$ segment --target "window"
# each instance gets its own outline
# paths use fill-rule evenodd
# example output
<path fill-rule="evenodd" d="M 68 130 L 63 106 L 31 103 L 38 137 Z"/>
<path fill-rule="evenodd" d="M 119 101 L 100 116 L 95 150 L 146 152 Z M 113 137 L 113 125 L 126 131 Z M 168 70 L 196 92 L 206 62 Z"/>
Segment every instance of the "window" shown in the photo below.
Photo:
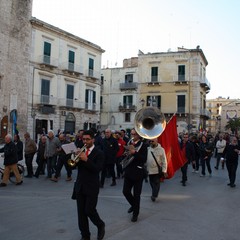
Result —
<path fill-rule="evenodd" d="M 178 81 L 185 81 L 185 65 L 179 65 L 178 68 Z"/>
<path fill-rule="evenodd" d="M 86 89 L 85 95 L 86 109 L 93 110 L 95 110 L 96 100 L 96 92 L 92 90 L 88 89 Z"/>
<path fill-rule="evenodd" d="M 133 81 L 133 74 L 126 74 L 125 77 L 125 83 L 132 83 Z"/>
<path fill-rule="evenodd" d="M 94 59 L 90 58 L 89 59 L 89 76 L 93 76 L 94 66 Z"/>
<path fill-rule="evenodd" d="M 43 58 L 43 62 L 47 64 L 50 64 L 51 48 L 51 43 L 47 42 L 44 42 Z"/>
<path fill-rule="evenodd" d="M 69 49 L 68 63 L 68 68 L 70 71 L 74 71 L 74 67 L 75 57 L 75 52 L 74 52 L 70 50 Z"/>
<path fill-rule="evenodd" d="M 158 82 L 158 67 L 152 67 L 151 70 L 151 82 Z"/>
<path fill-rule="evenodd" d="M 50 96 L 50 81 L 45 79 L 42 79 L 41 84 L 41 103 L 46 104 L 48 104 L 50 99 L 49 100 Z"/>
<path fill-rule="evenodd" d="M 131 107 L 133 104 L 133 96 L 131 95 L 126 95 L 128 96 L 123 96 L 123 103 L 125 108 Z"/>
<path fill-rule="evenodd" d="M 131 114 L 129 113 L 125 113 L 125 122 L 131 122 Z"/>
<path fill-rule="evenodd" d="M 66 96 L 67 100 L 66 101 L 66 105 L 69 107 L 73 107 L 74 92 L 74 86 L 72 85 L 67 84 L 67 91 Z"/>
<path fill-rule="evenodd" d="M 105 84 L 104 83 L 104 76 L 102 74 L 101 79 L 101 85 Z"/>
<path fill-rule="evenodd" d="M 146 105 L 149 106 L 151 106 L 156 107 L 160 109 L 161 107 L 161 96 L 147 96 L 147 101 Z"/>
<path fill-rule="evenodd" d="M 177 112 L 180 113 L 185 113 L 185 95 L 178 95 L 177 98 Z"/>

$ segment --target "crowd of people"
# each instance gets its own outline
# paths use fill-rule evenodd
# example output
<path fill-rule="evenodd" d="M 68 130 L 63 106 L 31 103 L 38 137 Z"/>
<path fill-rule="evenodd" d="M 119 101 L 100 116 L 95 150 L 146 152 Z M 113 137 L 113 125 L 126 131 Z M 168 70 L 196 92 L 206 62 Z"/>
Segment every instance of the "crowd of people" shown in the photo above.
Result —
<path fill-rule="evenodd" d="M 64 165 L 66 172 L 66 181 L 72 181 L 72 170 L 76 167 L 78 172 L 76 181 L 74 185 L 72 198 L 76 200 L 77 204 L 79 229 L 82 235 L 82 239 L 90 239 L 90 234 L 88 222 L 88 217 L 98 229 L 98 239 L 103 239 L 105 232 L 105 223 L 100 217 L 96 209 L 99 189 L 105 187 L 105 181 L 107 177 L 111 178 L 111 187 L 116 186 L 118 179 L 123 179 L 123 187 L 122 192 L 129 205 L 128 213 L 132 213 L 131 222 L 137 222 L 140 211 L 140 202 L 143 183 L 144 179 L 149 179 L 149 184 L 151 188 L 151 200 L 155 202 L 159 194 L 161 180 L 168 177 L 168 164 L 166 154 L 164 149 L 156 138 L 149 140 L 144 139 L 137 133 L 135 129 L 131 129 L 129 137 L 124 129 L 113 131 L 107 128 L 102 134 L 93 128 L 89 130 L 79 130 L 74 140 L 74 144 L 76 148 L 75 152 L 67 153 L 63 150 L 63 145 L 70 144 L 70 140 L 67 139 L 65 134 L 59 131 L 56 136 L 51 129 L 47 134 L 42 134 L 37 144 L 31 137 L 29 133 L 24 133 L 25 143 L 21 141 L 18 135 L 14 135 L 14 139 L 9 133 L 5 138 L 5 145 L 0 151 L 4 153 L 4 166 L 5 164 L 4 176 L 0 184 L 1 188 L 7 186 L 10 171 L 13 171 L 16 177 L 16 185 L 20 185 L 24 182 L 17 170 L 17 162 L 23 159 L 24 154 L 27 173 L 25 178 L 39 178 L 40 175 L 47 175 L 47 178 L 54 182 L 58 182 Z M 211 160 L 213 156 L 216 158 L 215 170 L 221 169 L 227 168 L 229 180 L 228 185 L 233 188 L 235 187 L 236 174 L 240 149 L 239 139 L 234 135 L 230 138 L 228 134 L 218 134 L 214 137 L 209 135 L 201 134 L 192 134 L 184 133 L 179 135 L 179 147 L 185 163 L 181 168 L 182 177 L 181 184 L 186 187 L 188 179 L 188 169 L 190 165 L 193 173 L 199 173 L 199 177 L 205 177 L 207 171 L 210 178 L 212 175 Z M 33 159 L 36 153 L 36 161 L 38 165 L 34 174 L 33 163 Z M 74 158 L 74 166 L 69 165 L 69 160 Z"/>

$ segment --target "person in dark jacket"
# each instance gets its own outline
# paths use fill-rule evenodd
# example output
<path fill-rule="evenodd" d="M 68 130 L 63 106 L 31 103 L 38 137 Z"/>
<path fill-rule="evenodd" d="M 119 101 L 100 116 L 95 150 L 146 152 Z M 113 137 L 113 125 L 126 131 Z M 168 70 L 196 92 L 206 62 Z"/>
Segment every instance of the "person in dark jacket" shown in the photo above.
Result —
<path fill-rule="evenodd" d="M 143 142 L 141 138 L 134 128 L 133 130 L 132 128 L 131 133 L 132 140 L 129 143 L 128 152 L 129 150 L 129 159 L 132 159 L 129 163 L 124 165 L 124 175 L 123 194 L 131 207 L 128 209 L 128 213 L 132 213 L 131 221 L 135 223 L 138 219 L 138 217 L 140 210 L 140 202 L 142 187 L 143 182 L 145 173 L 144 170 L 144 166 L 147 160 L 147 145 Z"/>
<path fill-rule="evenodd" d="M 233 188 L 237 185 L 235 185 L 237 166 L 238 168 L 238 160 L 240 152 L 240 146 L 238 145 L 238 141 L 236 137 L 233 137 L 231 143 L 226 146 L 223 152 L 223 155 L 226 159 L 226 165 L 230 182 L 229 181 L 228 185 Z"/>
<path fill-rule="evenodd" d="M 47 139 L 47 136 L 43 135 L 42 135 L 38 144 L 37 157 L 36 161 L 38 165 L 38 166 L 34 175 L 37 179 L 41 173 L 45 174 L 46 160 L 46 158 L 44 154 L 45 152 L 46 143 Z"/>
<path fill-rule="evenodd" d="M 118 143 L 116 139 L 113 137 L 110 129 L 106 129 L 105 132 L 105 137 L 102 141 L 101 148 L 105 155 L 105 161 L 103 169 L 101 174 L 100 187 L 102 188 L 104 185 L 105 179 L 108 173 L 110 174 L 112 178 L 112 182 L 110 186 L 115 186 L 116 184 L 116 175 L 114 167 L 115 167 L 117 153 L 119 149 Z"/>
<path fill-rule="evenodd" d="M 94 133 L 89 130 L 83 132 L 83 141 L 86 146 L 86 152 L 76 153 L 79 154 L 80 161 L 77 163 L 78 173 L 73 192 L 72 199 L 75 199 L 77 203 L 78 221 L 79 229 L 84 240 L 90 240 L 89 219 L 88 221 L 88 217 L 92 222 L 98 228 L 98 232 L 97 239 L 100 240 L 104 238 L 105 232 L 105 223 L 100 217 L 96 209 L 97 204 L 98 200 L 99 188 L 99 173 L 102 169 L 104 162 L 104 153 L 98 148 L 94 146 Z"/>
<path fill-rule="evenodd" d="M 3 148 L 0 149 L 0 153 L 4 153 L 4 163 L 5 167 L 2 182 L 0 183 L 0 187 L 4 187 L 7 186 L 11 170 L 13 172 L 16 178 L 16 185 L 21 185 L 23 182 L 20 174 L 18 170 L 17 164 L 18 160 L 17 152 L 17 148 L 13 141 L 12 140 L 12 136 L 9 134 L 8 133 L 5 137 L 5 143 L 6 143 Z"/>
<path fill-rule="evenodd" d="M 208 171 L 210 178 L 212 173 L 210 162 L 211 158 L 213 154 L 214 148 L 214 143 L 207 140 L 207 137 L 204 135 L 202 135 L 200 145 L 199 147 L 200 151 L 200 157 L 202 170 L 200 176 L 200 177 L 204 177 L 206 175 L 205 168 L 207 166 Z"/>
<path fill-rule="evenodd" d="M 182 155 L 186 161 L 186 162 L 181 168 L 182 176 L 182 180 L 181 182 L 183 186 L 186 186 L 186 181 L 188 180 L 187 175 L 187 173 L 188 165 L 193 163 L 195 160 L 195 150 L 193 144 L 189 141 L 187 132 L 186 134 L 183 135 L 183 138 L 180 144 L 180 148 L 182 152 Z"/>
<path fill-rule="evenodd" d="M 23 160 L 23 143 L 20 139 L 19 135 L 17 134 L 15 134 L 14 137 L 14 142 L 17 148 L 17 152 L 18 160 L 19 161 Z"/>
<path fill-rule="evenodd" d="M 71 181 L 72 179 L 71 174 L 72 176 L 72 170 L 68 163 L 68 159 L 72 158 L 71 157 L 71 152 L 70 154 L 66 154 L 62 148 L 61 146 L 60 148 L 58 150 L 58 158 L 57 163 L 55 176 L 51 179 L 52 181 L 57 182 L 59 177 L 60 176 L 63 165 L 64 165 L 67 173 L 67 176 L 66 181 Z M 66 138 L 65 134 L 61 134 L 60 133 L 59 138 L 61 145 L 68 144 L 70 143 Z"/>

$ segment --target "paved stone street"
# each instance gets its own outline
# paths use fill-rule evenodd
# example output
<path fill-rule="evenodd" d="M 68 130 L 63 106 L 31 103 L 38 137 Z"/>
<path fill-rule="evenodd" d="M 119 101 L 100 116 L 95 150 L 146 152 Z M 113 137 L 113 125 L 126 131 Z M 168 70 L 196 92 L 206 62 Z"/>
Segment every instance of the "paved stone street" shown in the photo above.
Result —
<path fill-rule="evenodd" d="M 239 223 L 240 209 L 239 205 L 240 193 L 240 177 L 238 171 L 237 182 L 237 187 L 233 189 L 227 186 L 228 181 L 226 169 L 217 171 L 213 168 L 215 159 L 212 159 L 213 176 L 201 178 L 198 174 L 192 173 L 190 167 L 188 173 L 188 180 L 186 188 L 180 185 L 181 176 L 180 171 L 176 173 L 173 179 L 167 180 L 162 184 L 159 199 L 155 202 L 150 201 L 150 188 L 149 183 L 144 183 L 141 202 L 141 210 L 138 222 L 132 223 L 130 220 L 131 215 L 126 212 L 129 206 L 122 194 L 122 179 L 117 181 L 117 186 L 110 187 L 110 179 L 107 179 L 105 186 L 100 192 L 99 197 L 98 210 L 100 215 L 106 223 L 106 234 L 104 239 L 115 240 L 129 239 L 130 240 L 139 240 L 143 239 L 154 240 L 162 239 L 167 240 L 198 240 L 202 239 L 213 240 L 239 240 L 240 232 Z M 37 179 L 24 179 L 24 184 L 20 186 L 16 186 L 10 183 L 6 188 L 0 188 L 0 239 L 7 240 L 43 240 L 47 239 L 56 240 L 76 240 L 80 239 L 80 235 L 77 224 L 76 203 L 71 197 L 73 182 L 65 182 L 65 169 L 63 169 L 61 180 L 57 183 L 47 180 L 44 175 Z M 97 230 L 90 222 L 90 226 L 92 234 L 91 239 L 97 239 Z M 73 174 L 76 178 L 76 169 Z"/>

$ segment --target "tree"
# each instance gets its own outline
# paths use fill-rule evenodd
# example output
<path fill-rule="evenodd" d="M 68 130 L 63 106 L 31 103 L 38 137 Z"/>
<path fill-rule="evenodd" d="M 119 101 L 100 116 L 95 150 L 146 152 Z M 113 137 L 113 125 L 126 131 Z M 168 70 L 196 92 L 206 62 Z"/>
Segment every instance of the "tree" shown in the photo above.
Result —
<path fill-rule="evenodd" d="M 233 118 L 228 121 L 226 126 L 225 127 L 226 130 L 229 129 L 232 131 L 232 134 L 236 134 L 237 135 L 240 128 L 240 118 Z"/>

